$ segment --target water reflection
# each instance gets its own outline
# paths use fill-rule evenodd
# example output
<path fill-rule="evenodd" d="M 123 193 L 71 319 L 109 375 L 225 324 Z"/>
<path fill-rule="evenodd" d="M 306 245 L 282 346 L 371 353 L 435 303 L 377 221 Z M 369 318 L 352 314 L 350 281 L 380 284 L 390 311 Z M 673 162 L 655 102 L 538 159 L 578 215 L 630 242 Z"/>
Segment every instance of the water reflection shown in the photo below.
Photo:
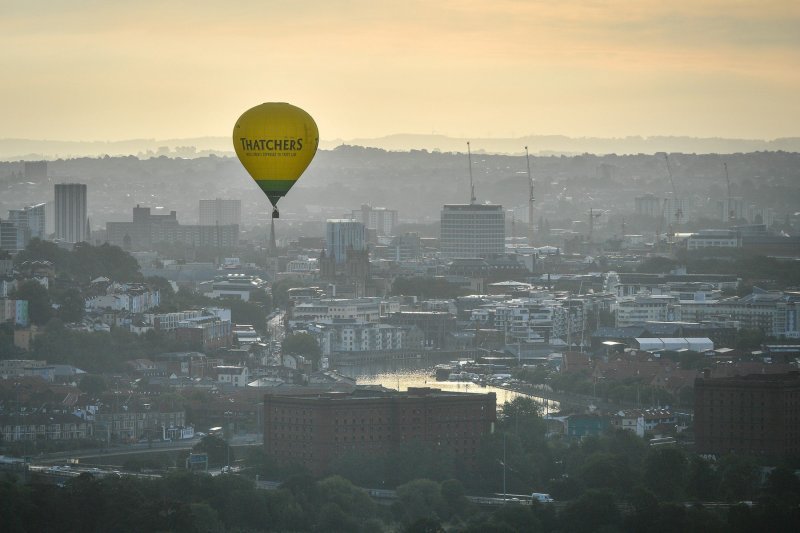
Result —
<path fill-rule="evenodd" d="M 417 360 L 389 361 L 361 365 L 343 366 L 336 369 L 340 374 L 356 379 L 358 385 L 381 385 L 388 388 L 404 391 L 411 387 L 425 387 L 438 388 L 444 391 L 476 393 L 485 393 L 492 392 L 496 394 L 498 406 L 502 406 L 506 401 L 511 401 L 518 396 L 529 396 L 521 393 L 489 385 L 483 386 L 471 382 L 449 381 L 437 381 L 434 376 L 434 365 L 447 361 L 434 361 L 426 358 Z M 533 397 L 550 411 L 557 410 L 558 402 L 550 401 L 546 402 L 545 398 Z"/>

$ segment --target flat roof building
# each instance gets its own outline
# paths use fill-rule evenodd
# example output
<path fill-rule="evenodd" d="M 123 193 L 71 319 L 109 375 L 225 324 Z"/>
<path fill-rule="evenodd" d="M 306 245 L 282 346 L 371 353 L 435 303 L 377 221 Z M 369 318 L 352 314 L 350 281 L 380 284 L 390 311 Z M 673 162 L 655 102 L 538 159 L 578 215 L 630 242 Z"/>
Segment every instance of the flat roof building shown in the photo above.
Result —
<path fill-rule="evenodd" d="M 87 210 L 87 184 L 71 183 L 55 184 L 55 227 L 56 239 L 70 243 L 76 243 L 86 241 L 89 237 Z"/>
<path fill-rule="evenodd" d="M 701 454 L 725 455 L 730 453 L 766 456 L 776 458 L 800 455 L 800 372 L 795 371 L 782 374 L 753 374 L 723 378 L 699 378 L 695 380 L 694 395 L 695 400 L 694 419 L 696 451 Z"/>
<path fill-rule="evenodd" d="M 496 397 L 494 393 L 479 394 L 448 392 L 430 388 L 410 388 L 405 392 L 382 389 L 357 388 L 354 392 L 305 395 L 287 395 L 267 394 L 264 400 L 264 450 L 282 464 L 301 464 L 317 475 L 324 474 L 334 460 L 347 454 L 385 454 L 396 446 L 414 441 L 443 447 L 460 457 L 467 466 L 475 465 L 481 437 L 492 432 L 496 418 Z"/>
<path fill-rule="evenodd" d="M 217 199 L 211 200 L 199 200 L 199 224 L 208 226 L 241 225 L 241 200 L 235 199 Z"/>
<path fill-rule="evenodd" d="M 443 206 L 441 213 L 441 227 L 440 250 L 443 258 L 460 258 L 479 257 L 494 254 L 503 254 L 505 245 L 505 215 L 501 205 L 481 204 L 449 204 Z"/>

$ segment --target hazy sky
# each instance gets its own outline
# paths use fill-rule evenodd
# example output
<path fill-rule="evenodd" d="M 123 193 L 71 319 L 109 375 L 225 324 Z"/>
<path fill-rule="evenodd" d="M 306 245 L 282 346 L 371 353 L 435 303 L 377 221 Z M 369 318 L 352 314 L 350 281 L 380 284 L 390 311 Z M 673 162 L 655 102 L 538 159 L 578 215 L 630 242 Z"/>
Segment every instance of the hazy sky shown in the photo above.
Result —
<path fill-rule="evenodd" d="M 771 138 L 800 135 L 800 3 L 796 0 L 629 0 L 445 0 L 429 1 L 241 0 L 232 1 L 114 0 L 0 0 L 0 118 L 0 138 L 107 140 L 229 135 L 236 118 L 246 109 L 264 101 L 286 101 L 301 106 L 316 118 L 323 139 L 367 137 L 398 133 L 435 133 L 467 137 L 563 134 L 572 136 L 677 135 Z"/>

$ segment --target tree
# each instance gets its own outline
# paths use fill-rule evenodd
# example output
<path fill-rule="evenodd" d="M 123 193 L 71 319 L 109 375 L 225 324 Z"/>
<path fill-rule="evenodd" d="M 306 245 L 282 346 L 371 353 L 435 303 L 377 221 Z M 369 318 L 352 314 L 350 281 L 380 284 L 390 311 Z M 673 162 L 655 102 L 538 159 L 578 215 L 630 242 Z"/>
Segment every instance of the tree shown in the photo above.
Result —
<path fill-rule="evenodd" d="M 230 309 L 232 322 L 238 324 L 248 324 L 253 326 L 257 330 L 261 332 L 265 331 L 267 316 L 265 308 L 258 304 L 250 302 L 246 302 L 238 298 L 224 299 L 224 305 Z"/>
<path fill-rule="evenodd" d="M 422 299 L 428 299 L 432 298 L 443 299 L 451 299 L 466 294 L 465 290 L 457 285 L 453 284 L 442 278 L 424 277 L 416 277 L 412 278 L 397 278 L 392 284 L 392 288 L 391 293 L 394 295 L 417 296 Z"/>
<path fill-rule="evenodd" d="M 625 483 L 620 477 L 619 464 L 615 456 L 610 453 L 604 452 L 595 452 L 590 455 L 582 462 L 579 472 L 579 478 L 589 489 L 604 489 L 615 490 Z"/>
<path fill-rule="evenodd" d="M 569 503 L 561 514 L 562 530 L 578 533 L 589 533 L 601 530 L 606 526 L 613 528 L 621 522 L 621 515 L 612 493 L 601 491 L 588 491 L 577 500 Z"/>
<path fill-rule="evenodd" d="M 745 500 L 752 500 L 758 478 L 758 472 L 756 464 L 752 458 L 736 455 L 726 455 L 718 463 L 718 469 L 721 479 L 721 493 L 722 498 L 728 501 Z"/>
<path fill-rule="evenodd" d="M 70 253 L 52 242 L 33 238 L 28 244 L 25 249 L 19 252 L 14 259 L 14 264 L 19 265 L 28 261 L 50 261 L 58 269 L 67 268 L 67 264 L 70 259 Z"/>
<path fill-rule="evenodd" d="M 396 490 L 398 501 L 402 510 L 403 522 L 407 524 L 411 524 L 422 518 L 441 519 L 440 514 L 443 510 L 445 506 L 441 495 L 439 483 L 428 479 L 417 479 L 400 486 Z"/>
<path fill-rule="evenodd" d="M 304 332 L 300 332 L 289 335 L 285 337 L 282 343 L 282 351 L 284 354 L 299 355 L 310 359 L 317 367 L 321 354 L 321 350 L 315 338 L 309 334 Z"/>
<path fill-rule="evenodd" d="M 426 518 L 421 518 L 415 521 L 404 530 L 404 533 L 445 533 L 445 530 L 439 521 L 433 518 L 425 517 Z"/>
<path fill-rule="evenodd" d="M 83 318 L 85 311 L 85 301 L 79 290 L 71 287 L 67 289 L 60 295 L 59 300 L 60 306 L 58 312 L 59 318 L 64 322 L 71 323 L 80 322 Z"/>
<path fill-rule="evenodd" d="M 90 280 L 100 276 L 105 276 L 112 280 L 124 282 L 142 280 L 137 260 L 119 247 L 106 243 L 99 246 L 93 246 L 87 243 L 77 243 L 73 251 L 73 268 L 71 274 L 74 280 Z"/>
<path fill-rule="evenodd" d="M 107 390 L 107 384 L 105 379 L 102 375 L 87 374 L 82 377 L 78 386 L 81 391 L 87 394 L 92 398 L 96 398 L 103 392 Z"/>
<path fill-rule="evenodd" d="M 524 449 L 528 451 L 540 445 L 543 445 L 546 428 L 544 422 L 541 417 L 541 406 L 534 400 L 528 397 L 518 396 L 509 402 L 505 402 L 502 408 L 503 421 L 502 422 L 504 430 L 509 433 L 513 433 L 520 436 Z"/>
<path fill-rule="evenodd" d="M 234 454 L 227 441 L 215 435 L 206 435 L 203 439 L 192 448 L 193 453 L 207 453 L 209 463 L 218 466 L 227 464 L 234 461 Z"/>
<path fill-rule="evenodd" d="M 717 472 L 708 461 L 696 455 L 691 458 L 689 465 L 688 482 L 688 491 L 690 496 L 695 499 L 701 501 L 708 501 L 718 498 L 719 477 Z"/>
<path fill-rule="evenodd" d="M 317 495 L 324 501 L 334 504 L 348 516 L 358 520 L 364 520 L 373 515 L 375 511 L 376 504 L 365 491 L 357 487 L 347 480 L 339 476 L 334 476 L 323 479 L 317 483 L 318 489 Z"/>
<path fill-rule="evenodd" d="M 764 489 L 765 494 L 772 497 L 786 502 L 795 507 L 800 503 L 800 481 L 793 471 L 784 467 L 777 467 L 770 472 L 767 478 Z"/>
<path fill-rule="evenodd" d="M 662 500 L 675 501 L 681 497 L 686 480 L 686 474 L 688 465 L 685 453 L 678 448 L 669 447 L 665 448 L 653 448 L 645 460 L 645 481 L 649 489 Z"/>
<path fill-rule="evenodd" d="M 442 482 L 440 489 L 441 495 L 444 502 L 450 515 L 461 516 L 468 514 L 471 510 L 471 503 L 466 497 L 465 490 L 461 482 L 455 479 L 449 479 Z"/>
<path fill-rule="evenodd" d="M 637 272 L 642 273 L 667 273 L 674 269 L 677 265 L 677 262 L 669 258 L 658 256 L 649 258 L 640 264 L 637 268 Z"/>
<path fill-rule="evenodd" d="M 271 288 L 272 300 L 272 305 L 278 308 L 285 308 L 288 303 L 288 289 L 293 288 L 304 287 L 308 285 L 299 279 L 288 278 L 277 281 L 273 283 Z"/>
<path fill-rule="evenodd" d="M 765 333 L 760 329 L 738 329 L 734 342 L 734 345 L 737 349 L 746 350 L 759 348 L 763 343 L 766 337 Z"/>
<path fill-rule="evenodd" d="M 30 321 L 36 325 L 45 325 L 52 316 L 52 309 L 48 291 L 37 280 L 26 280 L 20 284 L 17 288 L 11 295 L 11 299 L 26 300 L 28 303 L 28 312 Z"/>

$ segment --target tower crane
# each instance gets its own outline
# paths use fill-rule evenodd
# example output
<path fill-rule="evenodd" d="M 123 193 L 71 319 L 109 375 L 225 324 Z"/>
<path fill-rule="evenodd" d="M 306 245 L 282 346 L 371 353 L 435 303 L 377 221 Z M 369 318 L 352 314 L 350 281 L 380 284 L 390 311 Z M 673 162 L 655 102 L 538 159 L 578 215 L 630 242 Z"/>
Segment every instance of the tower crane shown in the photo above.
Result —
<path fill-rule="evenodd" d="M 727 188 L 728 219 L 728 222 L 732 222 L 736 217 L 735 209 L 734 209 L 732 200 L 731 187 L 728 170 L 727 164 L 725 161 L 723 164 L 724 166 Z"/>
<path fill-rule="evenodd" d="M 533 247 L 534 241 L 534 220 L 533 205 L 535 200 L 534 191 L 534 181 L 531 175 L 528 147 L 525 146 L 526 161 L 527 169 L 527 174 L 529 185 L 528 210 L 528 229 L 529 245 Z"/>
<path fill-rule="evenodd" d="M 667 153 L 664 153 L 665 162 L 669 178 L 673 193 L 673 197 L 675 204 L 675 229 L 677 229 L 680 225 L 683 214 L 682 209 L 679 204 L 677 191 L 673 177 Z"/>
<path fill-rule="evenodd" d="M 656 252 L 660 251 L 660 238 L 663 220 L 665 215 L 666 208 L 668 201 L 666 197 L 663 202 L 659 218 L 658 219 L 657 229 L 655 241 L 654 246 Z"/>
<path fill-rule="evenodd" d="M 475 193 L 475 189 L 473 180 L 473 176 L 471 154 L 470 143 L 471 142 L 467 141 L 468 155 L 469 168 L 470 186 L 470 205 L 475 204 L 476 200 Z"/>

